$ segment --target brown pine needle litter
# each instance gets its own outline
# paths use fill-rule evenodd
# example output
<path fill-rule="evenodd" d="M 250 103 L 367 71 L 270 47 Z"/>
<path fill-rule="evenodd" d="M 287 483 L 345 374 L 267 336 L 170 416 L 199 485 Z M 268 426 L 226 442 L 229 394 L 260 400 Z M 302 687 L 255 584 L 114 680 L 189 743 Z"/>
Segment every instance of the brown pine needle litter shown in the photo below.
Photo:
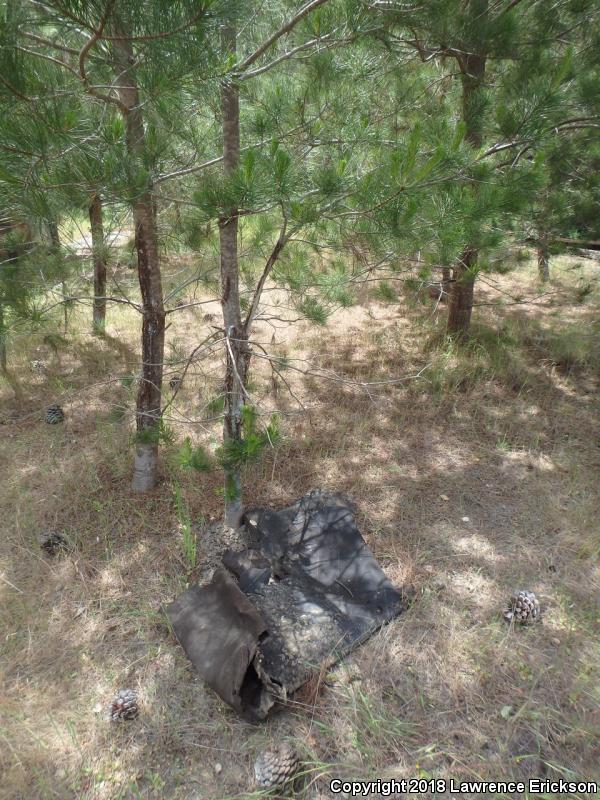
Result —
<path fill-rule="evenodd" d="M 9 386 L 0 387 L 0 631 L 0 797 L 5 800 L 138 798 L 253 797 L 252 766 L 259 751 L 286 739 L 300 754 L 304 776 L 295 787 L 297 798 L 325 798 L 330 779 L 441 777 L 527 780 L 538 776 L 597 779 L 600 723 L 600 530 L 598 526 L 599 290 L 578 304 L 571 259 L 556 259 L 554 292 L 542 303 L 476 307 L 472 343 L 464 351 L 430 335 L 443 327 L 444 309 L 414 304 L 409 296 L 392 303 L 367 293 L 359 306 L 337 312 L 322 330 L 305 323 L 279 330 L 273 344 L 271 327 L 259 322 L 254 336 L 275 355 L 304 366 L 305 372 L 281 371 L 304 410 L 279 378 L 276 394 L 267 360 L 253 362 L 251 390 L 267 412 L 280 410 L 284 440 L 247 471 L 247 503 L 281 506 L 317 486 L 348 493 L 359 507 L 357 522 L 378 561 L 395 584 L 417 588 L 415 604 L 334 670 L 320 671 L 286 709 L 261 726 L 244 724 L 200 682 L 172 636 L 159 607 L 180 593 L 190 572 L 171 482 L 168 445 L 162 451 L 163 482 L 147 498 L 130 495 L 133 386 L 127 386 L 138 347 L 137 316 L 127 305 L 111 309 L 106 339 L 76 335 L 87 330 L 86 310 L 72 311 L 70 342 L 56 365 L 50 352 L 37 354 L 51 365 L 42 378 L 28 367 L 37 344 L 34 336 L 17 351 L 13 366 L 21 381 L 26 401 L 16 410 Z M 176 443 L 188 436 L 212 453 L 220 433 L 218 403 L 221 363 L 192 364 L 167 415 Z M 203 530 L 222 513 L 219 473 L 179 473 L 181 493 L 195 531 Z M 210 330 L 202 315 L 221 313 L 213 301 L 173 313 L 168 338 L 185 357 Z M 542 609 L 541 621 L 532 626 L 509 626 L 502 617 L 507 597 L 522 586 L 535 592 Z M 122 686 L 137 692 L 140 714 L 123 725 L 108 724 L 105 709 Z M 506 293 L 537 294 L 534 262 L 527 283 L 507 275 L 494 279 L 501 291 L 481 285 L 481 301 L 495 302 Z M 218 561 L 218 539 L 197 535 L 197 575 Z M 36 540 L 46 530 L 61 531 L 75 547 L 49 558 Z M 50 398 L 66 411 L 63 425 L 44 425 L 42 417 Z M 326 381 L 305 364 L 336 372 L 344 381 Z M 419 374 L 421 378 L 389 384 L 386 379 Z M 355 383 L 382 383 L 363 392 Z M 197 418 L 218 420 L 190 425 Z"/>

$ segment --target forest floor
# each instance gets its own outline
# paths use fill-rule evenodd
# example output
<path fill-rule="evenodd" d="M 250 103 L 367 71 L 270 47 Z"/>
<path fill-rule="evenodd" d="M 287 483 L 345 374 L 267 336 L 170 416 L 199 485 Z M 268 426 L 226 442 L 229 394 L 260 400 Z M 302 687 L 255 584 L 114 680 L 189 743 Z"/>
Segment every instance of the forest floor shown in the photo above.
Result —
<path fill-rule="evenodd" d="M 159 608 L 183 590 L 190 575 L 174 493 L 177 482 L 198 535 L 198 575 L 207 572 L 219 544 L 201 533 L 221 512 L 220 473 L 181 472 L 172 462 L 185 435 L 211 449 L 219 442 L 220 422 L 203 422 L 217 406 L 222 355 L 193 364 L 166 417 L 174 440 L 163 448 L 163 480 L 151 496 L 133 496 L 129 489 L 133 391 L 121 377 L 137 367 L 137 314 L 127 305 L 109 308 L 107 337 L 88 336 L 89 308 L 74 309 L 66 339 L 51 350 L 41 334 L 19 338 L 11 362 L 26 397 L 17 407 L 7 386 L 0 386 L 0 798 L 30 800 L 57 798 L 150 798 L 219 800 L 261 796 L 251 788 L 253 758 L 269 742 L 290 739 L 303 755 L 306 776 L 296 795 L 307 800 L 330 797 L 329 779 L 430 778 L 521 780 L 536 777 L 600 780 L 600 536 L 598 484 L 600 469 L 600 264 L 562 256 L 553 263 L 551 284 L 540 298 L 532 261 L 505 275 L 479 280 L 471 344 L 462 351 L 442 340 L 444 308 L 402 296 L 390 303 L 365 289 L 358 306 L 336 312 L 324 327 L 260 323 L 255 337 L 288 362 L 284 376 L 304 410 L 260 359 L 254 363 L 251 392 L 265 411 L 281 411 L 283 441 L 247 470 L 246 503 L 281 506 L 317 486 L 348 493 L 359 507 L 358 523 L 375 555 L 394 583 L 416 588 L 414 605 L 323 678 L 317 697 L 301 698 L 260 726 L 247 725 L 205 687 L 170 634 Z M 177 372 L 190 350 L 219 324 L 219 304 L 212 302 L 174 312 L 167 335 L 169 371 Z M 534 589 L 542 605 L 542 622 L 523 629 L 512 628 L 501 618 L 505 602 L 514 588 Z M 107 722 L 109 701 L 122 686 L 137 689 L 142 700 L 138 720 L 117 725 Z M 77 544 L 73 554 L 50 559 L 36 545 L 39 531 L 61 529 Z M 50 427 L 42 421 L 44 405 L 58 401 L 65 408 L 65 424 Z M 45 374 L 30 372 L 28 361 L 45 360 Z M 165 271 L 174 279 L 186 265 L 175 261 Z M 408 379 L 361 389 L 356 383 Z M 133 286 L 133 273 L 123 267 L 119 277 Z M 330 370 L 343 380 L 322 380 L 323 370 Z"/>

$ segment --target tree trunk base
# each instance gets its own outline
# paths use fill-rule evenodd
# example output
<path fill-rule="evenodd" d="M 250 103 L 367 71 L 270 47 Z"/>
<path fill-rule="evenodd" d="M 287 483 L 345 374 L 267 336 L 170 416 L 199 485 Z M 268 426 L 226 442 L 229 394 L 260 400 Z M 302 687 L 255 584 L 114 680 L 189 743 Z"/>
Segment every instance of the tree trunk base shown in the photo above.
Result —
<path fill-rule="evenodd" d="M 225 526 L 235 529 L 241 526 L 244 512 L 243 506 L 241 500 L 237 500 L 232 503 L 227 503 L 225 510 Z"/>
<path fill-rule="evenodd" d="M 442 289 L 441 302 L 447 303 L 449 299 L 451 288 L 452 282 L 451 269 L 448 267 L 444 267 L 442 271 Z"/>
<path fill-rule="evenodd" d="M 238 528 L 242 523 L 242 519 L 244 511 L 242 499 L 241 478 L 239 474 L 234 474 L 230 473 L 226 475 L 225 490 L 226 494 L 225 509 L 225 524 L 231 528 Z M 230 499 L 227 495 L 228 492 L 232 492 L 234 489 L 237 495 L 235 499 Z"/>
<path fill-rule="evenodd" d="M 453 268 L 453 280 L 450 285 L 450 290 L 447 329 L 447 334 L 461 340 L 467 339 L 469 333 L 474 297 L 474 291 L 475 275 L 469 270 L 475 265 L 477 258 L 477 251 L 469 248 L 463 254 L 459 263 Z"/>
<path fill-rule="evenodd" d="M 132 490 L 135 492 L 147 492 L 153 489 L 156 484 L 157 463 L 158 455 L 158 448 L 157 444 L 148 443 L 136 444 L 136 450 L 134 460 L 134 470 L 132 482 Z"/>
<path fill-rule="evenodd" d="M 538 271 L 539 279 L 541 283 L 547 283 L 550 277 L 549 266 L 549 258 L 547 246 L 540 246 L 537 251 Z"/>
<path fill-rule="evenodd" d="M 105 318 L 101 316 L 97 319 L 93 319 L 92 331 L 93 335 L 101 337 L 105 336 Z"/>

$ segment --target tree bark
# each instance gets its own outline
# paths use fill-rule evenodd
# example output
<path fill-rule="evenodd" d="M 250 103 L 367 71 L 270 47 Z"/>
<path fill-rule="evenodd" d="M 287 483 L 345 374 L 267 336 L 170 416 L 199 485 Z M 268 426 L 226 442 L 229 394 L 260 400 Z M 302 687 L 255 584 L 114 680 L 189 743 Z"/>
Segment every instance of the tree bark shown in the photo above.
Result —
<path fill-rule="evenodd" d="M 47 220 L 47 226 L 51 242 L 52 251 L 58 258 L 61 254 L 61 244 L 60 235 L 57 222 L 54 220 Z M 67 297 L 66 284 L 64 280 L 61 280 L 61 288 L 63 299 L 63 321 L 64 333 L 66 337 L 68 329 L 68 314 Z"/>
<path fill-rule="evenodd" d="M 442 290 L 441 297 L 441 302 L 446 303 L 448 302 L 450 296 L 452 280 L 451 269 L 448 267 L 442 267 L 442 279 L 441 286 Z"/>
<path fill-rule="evenodd" d="M 165 315 L 158 245 L 155 205 L 152 180 L 149 174 L 144 176 L 143 185 L 132 204 L 138 267 L 138 274 L 142 303 L 142 371 L 136 403 L 136 417 L 137 439 L 132 489 L 139 492 L 150 491 L 157 483 L 158 442 L 160 430 L 165 324 Z M 147 150 L 143 117 L 138 88 L 133 71 L 134 56 L 130 39 L 117 39 L 115 43 L 115 83 L 120 99 L 125 126 L 126 145 L 132 172 L 144 170 L 144 156 Z M 126 35 L 125 31 L 119 29 L 119 35 Z"/>
<path fill-rule="evenodd" d="M 100 335 L 104 333 L 106 322 L 106 273 L 107 267 L 103 225 L 103 210 L 101 198 L 98 193 L 94 191 L 89 207 L 89 214 L 92 244 L 92 255 L 94 274 L 93 332 Z"/>
<path fill-rule="evenodd" d="M 4 328 L 4 310 L 1 304 L 0 307 L 0 370 L 6 379 L 7 373 L 7 357 L 6 336 L 6 332 Z"/>
<path fill-rule="evenodd" d="M 61 246 L 60 234 L 58 228 L 56 221 L 50 219 L 47 223 L 48 230 L 51 242 L 52 247 L 54 251 L 59 251 Z"/>
<path fill-rule="evenodd" d="M 538 264 L 538 273 L 540 282 L 545 283 L 549 280 L 550 276 L 549 269 L 549 257 L 548 238 L 546 232 L 540 232 L 538 236 L 537 258 Z"/>
<path fill-rule="evenodd" d="M 4 328 L 4 309 L 0 304 L 0 372 L 13 391 L 17 403 L 22 403 L 24 399 L 22 390 L 16 375 L 9 371 L 7 361 L 6 332 Z"/>
<path fill-rule="evenodd" d="M 225 387 L 225 414 L 223 434 L 225 447 L 230 442 L 241 443 L 243 439 L 242 409 L 244 404 L 250 354 L 246 330 L 242 323 L 239 293 L 238 237 L 238 208 L 229 208 L 224 210 L 219 219 L 221 298 L 225 334 L 227 338 Z M 224 176 L 229 177 L 239 166 L 240 150 L 239 89 L 234 79 L 225 79 L 221 86 L 221 102 Z M 236 528 L 240 523 L 243 512 L 241 477 L 239 468 L 233 467 L 225 470 L 225 524 Z M 236 54 L 236 31 L 234 25 L 225 25 L 222 30 L 222 47 L 225 55 Z"/>
<path fill-rule="evenodd" d="M 469 333 L 474 294 L 475 274 L 474 270 L 478 259 L 478 250 L 475 243 L 469 242 L 453 268 L 450 288 L 449 307 L 447 325 L 447 333 L 460 339 L 465 339 Z M 466 126 L 465 139 L 473 149 L 479 149 L 483 142 L 481 111 L 478 99 L 485 78 L 486 56 L 476 53 L 465 53 L 459 59 L 462 87 L 462 116 Z M 472 8 L 481 16 L 487 9 L 487 0 L 481 0 Z M 478 191 L 475 185 L 472 191 Z"/>
<path fill-rule="evenodd" d="M 451 287 L 448 314 L 447 332 L 459 338 L 466 338 L 468 334 L 473 304 L 475 278 L 470 270 L 477 262 L 477 251 L 466 249 L 453 269 L 453 280 Z"/>

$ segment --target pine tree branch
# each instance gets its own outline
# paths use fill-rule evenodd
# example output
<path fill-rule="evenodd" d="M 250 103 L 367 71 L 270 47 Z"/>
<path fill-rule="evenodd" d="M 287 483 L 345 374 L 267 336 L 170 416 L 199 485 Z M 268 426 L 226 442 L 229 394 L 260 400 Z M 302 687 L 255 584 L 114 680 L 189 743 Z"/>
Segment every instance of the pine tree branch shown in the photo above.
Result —
<path fill-rule="evenodd" d="M 6 87 L 11 93 L 20 99 L 27 103 L 32 102 L 32 99 L 25 95 L 21 92 L 15 87 L 5 78 L 0 74 L 0 83 Z"/>
<path fill-rule="evenodd" d="M 103 34 L 101 38 L 108 41 L 124 41 L 135 42 L 152 41 L 170 37 L 182 32 L 193 25 L 201 19 L 206 13 L 204 8 L 190 19 L 173 29 L 169 31 L 137 36 L 133 35 L 111 35 Z"/>
<path fill-rule="evenodd" d="M 522 139 L 509 142 L 505 142 L 497 143 L 489 148 L 480 156 L 478 160 L 481 160 L 497 153 L 516 147 L 522 146 L 531 140 Z"/>
<path fill-rule="evenodd" d="M 222 155 L 197 165 L 176 170 L 157 177 L 154 182 L 155 185 L 176 178 L 188 175 L 193 174 L 223 161 Z M 244 146 L 240 149 L 240 153 L 242 153 L 268 144 L 268 142 L 263 141 Z M 277 140 L 281 141 L 302 129 L 303 125 L 301 124 L 289 130 L 280 136 Z"/>
<path fill-rule="evenodd" d="M 167 315 L 182 311 L 191 308 L 211 303 L 216 301 L 213 298 L 208 300 L 200 301 L 196 301 L 182 305 L 176 307 L 165 311 L 165 315 Z"/>
<path fill-rule="evenodd" d="M 254 406 L 258 404 L 253 400 L 239 374 L 235 357 L 231 345 L 231 340 L 245 347 L 248 344 L 246 340 L 232 339 L 230 332 L 228 329 L 225 340 L 230 359 L 231 365 L 241 391 Z"/>
<path fill-rule="evenodd" d="M 105 10 L 99 22 L 98 28 L 92 34 L 92 35 L 83 46 L 79 53 L 78 61 L 79 65 L 79 74 L 82 82 L 88 93 L 106 103 L 116 105 L 123 114 L 127 115 L 130 109 L 117 98 L 102 93 L 96 90 L 89 82 L 85 67 L 85 60 L 92 47 L 101 39 L 104 28 L 115 4 L 116 0 L 108 0 Z"/>
<path fill-rule="evenodd" d="M 262 293 L 267 279 L 275 264 L 281 252 L 294 232 L 286 233 L 287 223 L 287 219 L 284 213 L 283 222 L 279 236 L 273 249 L 266 263 L 261 276 L 255 290 L 245 322 L 243 324 L 243 329 L 247 336 L 253 320 L 257 312 Z"/>
<path fill-rule="evenodd" d="M 157 177 L 154 182 L 155 185 L 170 180 L 174 178 L 183 177 L 187 175 L 193 174 L 223 161 L 223 156 L 221 155 L 201 164 L 190 167 L 180 169 Z M 242 148 L 242 152 L 250 148 Z"/>
<path fill-rule="evenodd" d="M 271 357 L 263 345 L 255 341 L 252 341 L 253 347 L 258 347 L 263 352 L 265 357 L 269 360 L 269 364 L 273 373 L 275 373 L 282 381 L 286 387 L 290 395 L 299 405 L 303 411 L 307 410 L 305 405 L 293 391 L 289 383 L 280 370 L 275 367 L 274 362 L 275 359 Z"/>
<path fill-rule="evenodd" d="M 74 48 L 72 48 L 56 43 L 49 39 L 27 31 L 19 31 L 19 35 L 36 42 L 60 51 L 69 54 L 78 56 L 80 51 Z"/>
<path fill-rule="evenodd" d="M 333 39 L 333 32 L 322 37 L 317 37 L 297 46 L 275 58 L 275 59 L 260 67 L 245 73 L 240 76 L 240 80 L 245 80 L 263 74 L 281 63 L 294 57 L 297 53 L 325 44 L 326 49 L 350 43 L 356 40 L 356 37 L 348 37 L 344 39 Z"/>
<path fill-rule="evenodd" d="M 92 297 L 73 295 L 69 295 L 64 297 L 59 301 L 43 310 L 47 312 L 47 311 L 70 302 L 83 304 L 93 304 L 94 300 L 103 300 L 114 303 L 128 305 L 135 309 L 139 314 L 143 313 L 142 307 L 138 304 L 124 297 L 104 296 L 96 296 Z"/>
<path fill-rule="evenodd" d="M 32 151 L 28 151 L 4 144 L 0 143 L 0 149 L 6 150 L 7 152 L 11 152 L 19 155 L 23 155 L 29 157 L 34 157 L 38 154 Z M 29 97 L 24 99 L 29 100 Z"/>
<path fill-rule="evenodd" d="M 356 381 L 345 377 L 332 370 L 318 366 L 305 359 L 289 359 L 254 353 L 254 357 L 269 360 L 267 361 L 277 363 L 284 368 L 305 375 L 349 386 L 363 389 L 370 396 L 369 388 L 374 387 L 381 387 L 391 385 L 397 385 L 421 377 L 424 372 L 430 368 L 431 364 L 424 365 L 416 374 L 396 378 L 386 379 L 375 381 Z M 301 367 L 292 365 L 292 360 L 308 365 L 309 369 L 302 369 Z"/>
<path fill-rule="evenodd" d="M 164 303 L 166 304 L 173 298 L 177 296 L 180 292 L 188 286 L 193 284 L 198 283 L 202 280 L 202 275 L 196 274 L 182 283 L 178 285 L 164 297 Z M 204 302 L 212 302 L 210 301 L 201 301 Z"/>
<path fill-rule="evenodd" d="M 218 332 L 214 331 L 194 348 L 189 356 L 186 360 L 181 375 L 181 379 L 178 386 L 169 401 L 164 405 L 163 413 L 168 410 L 173 403 L 176 397 L 192 362 L 203 349 L 211 349 L 213 345 L 220 343 L 223 339 L 216 340 Z"/>
<path fill-rule="evenodd" d="M 93 29 L 87 22 L 63 7 L 58 3 L 52 0 L 53 5 L 48 5 L 37 0 L 28 0 L 34 7 L 48 16 L 55 20 L 57 13 L 65 17 L 88 31 L 93 31 Z"/>
<path fill-rule="evenodd" d="M 596 128 L 600 127 L 600 117 L 596 116 L 589 116 L 587 117 L 574 117 L 554 124 L 544 129 L 540 135 L 544 135 L 553 131 L 557 132 L 573 130 L 580 130 L 590 128 Z M 498 143 L 490 147 L 482 154 L 478 160 L 481 160 L 495 154 L 511 148 L 525 146 L 525 150 L 529 149 L 534 143 L 534 137 Z"/>
<path fill-rule="evenodd" d="M 59 59 L 44 53 L 40 53 L 39 51 L 32 50 L 16 44 L 15 49 L 26 54 L 35 56 L 42 59 L 55 64 L 65 69 L 78 78 L 80 77 L 76 70 L 67 63 Z"/>
<path fill-rule="evenodd" d="M 284 35 L 288 33 L 306 16 L 315 9 L 329 0 L 312 0 L 299 10 L 297 14 L 289 20 L 274 33 L 253 52 L 234 68 L 233 72 L 238 75 L 242 73 L 257 60 L 279 39 Z"/>

